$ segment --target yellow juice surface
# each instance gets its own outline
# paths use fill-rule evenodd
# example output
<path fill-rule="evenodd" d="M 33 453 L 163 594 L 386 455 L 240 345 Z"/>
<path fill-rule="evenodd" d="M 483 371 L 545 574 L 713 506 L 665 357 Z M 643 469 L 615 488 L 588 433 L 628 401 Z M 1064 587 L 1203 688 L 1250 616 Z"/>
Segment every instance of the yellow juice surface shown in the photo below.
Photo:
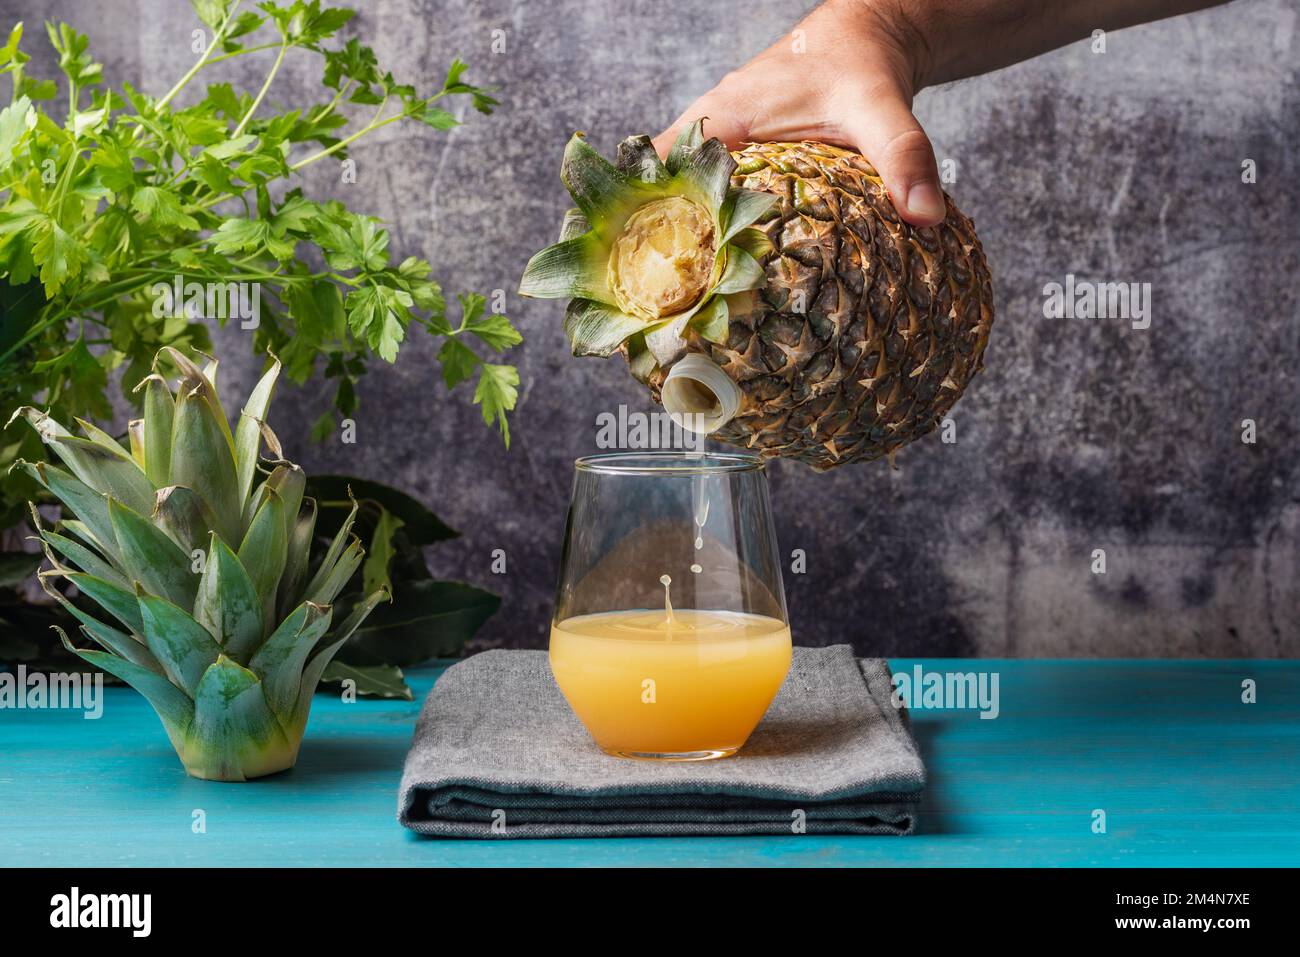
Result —
<path fill-rule="evenodd" d="M 791 661 L 791 632 L 785 623 L 770 617 L 732 612 L 683 609 L 622 611 L 569 618 L 552 627 L 549 660 L 559 688 L 598 745 L 608 752 L 636 755 L 734 751 L 743 745 L 762 717 L 784 679 Z"/>

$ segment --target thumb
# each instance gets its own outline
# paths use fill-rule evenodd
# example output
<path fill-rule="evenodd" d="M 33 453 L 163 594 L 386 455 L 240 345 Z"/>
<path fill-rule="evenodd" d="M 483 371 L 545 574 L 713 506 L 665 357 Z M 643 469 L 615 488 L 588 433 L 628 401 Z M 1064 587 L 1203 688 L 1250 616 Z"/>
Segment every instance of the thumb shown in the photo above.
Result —
<path fill-rule="evenodd" d="M 895 206 L 903 219 L 914 226 L 934 226 L 945 219 L 946 208 L 931 142 L 900 93 L 892 92 L 868 101 L 862 100 L 845 112 L 841 126 L 847 137 L 880 174 Z"/>

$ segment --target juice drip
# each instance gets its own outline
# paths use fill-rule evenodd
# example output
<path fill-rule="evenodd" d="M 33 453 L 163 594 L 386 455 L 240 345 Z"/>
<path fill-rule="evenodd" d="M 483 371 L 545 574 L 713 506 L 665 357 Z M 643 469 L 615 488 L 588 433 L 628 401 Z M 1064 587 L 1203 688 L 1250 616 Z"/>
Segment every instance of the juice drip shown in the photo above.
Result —
<path fill-rule="evenodd" d="M 672 628 L 675 623 L 670 595 L 671 577 L 666 574 L 660 577 L 661 584 L 663 584 L 665 591 L 665 625 L 668 632 L 668 640 L 671 640 L 672 634 Z"/>
<path fill-rule="evenodd" d="M 696 530 L 696 534 L 693 545 L 696 551 L 702 550 L 704 543 L 702 536 L 702 532 L 707 520 L 709 508 L 709 500 L 705 476 L 695 476 L 692 480 L 693 517 Z M 699 563 L 695 563 L 690 566 L 691 573 L 700 574 L 703 570 Z"/>
<path fill-rule="evenodd" d="M 708 477 L 701 475 L 692 477 L 692 494 L 695 523 L 697 527 L 702 528 L 706 524 L 709 510 L 709 502 L 706 483 Z"/>

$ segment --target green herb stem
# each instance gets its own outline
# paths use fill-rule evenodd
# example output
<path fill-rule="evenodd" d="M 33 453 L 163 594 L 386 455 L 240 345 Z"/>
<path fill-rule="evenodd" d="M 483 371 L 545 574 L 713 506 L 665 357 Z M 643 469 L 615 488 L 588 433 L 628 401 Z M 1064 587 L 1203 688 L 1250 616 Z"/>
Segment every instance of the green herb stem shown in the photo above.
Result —
<path fill-rule="evenodd" d="M 341 140 L 337 143 L 314 154 L 290 166 L 291 171 L 297 171 L 306 166 L 337 152 L 368 133 L 404 118 L 405 113 L 398 113 L 377 122 L 373 121 L 355 133 Z"/>
<path fill-rule="evenodd" d="M 406 117 L 407 113 L 401 112 L 377 121 L 375 117 L 363 127 L 352 134 L 329 147 L 321 150 L 289 166 L 290 172 L 296 172 L 313 163 L 336 153 L 367 134 Z M 218 204 L 232 198 L 240 197 L 252 187 L 247 186 L 234 192 L 225 192 L 216 194 L 188 208 L 191 212 L 205 211 Z"/>
<path fill-rule="evenodd" d="M 168 104 L 193 78 L 203 67 L 214 50 L 224 37 L 225 31 L 243 0 L 235 0 L 227 12 L 225 17 L 215 31 L 213 38 L 199 59 L 177 82 L 155 105 L 155 109 L 160 109 Z"/>
<path fill-rule="evenodd" d="M 275 41 L 235 50 L 206 60 L 206 62 L 201 62 L 200 67 L 205 68 L 241 56 L 253 53 L 276 48 L 281 45 L 281 41 Z"/>
<path fill-rule="evenodd" d="M 286 37 L 281 44 L 280 48 L 272 67 L 253 102 L 231 135 L 231 139 L 236 139 L 241 136 L 267 94 L 277 73 L 282 65 L 285 55 L 290 45 L 290 41 Z"/>

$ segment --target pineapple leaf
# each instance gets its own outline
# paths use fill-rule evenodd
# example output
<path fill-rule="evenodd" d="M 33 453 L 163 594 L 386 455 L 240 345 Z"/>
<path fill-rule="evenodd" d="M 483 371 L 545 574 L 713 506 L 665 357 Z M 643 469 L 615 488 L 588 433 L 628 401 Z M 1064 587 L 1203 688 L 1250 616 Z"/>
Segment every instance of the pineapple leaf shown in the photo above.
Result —
<path fill-rule="evenodd" d="M 348 488 L 348 498 L 351 502 L 351 508 L 331 542 L 319 566 L 304 591 L 304 597 L 309 597 L 321 587 L 333 570 L 349 541 L 352 527 L 358 513 L 358 504 Z"/>
<path fill-rule="evenodd" d="M 348 545 L 330 571 L 321 581 L 308 589 L 305 599 L 316 604 L 326 605 L 331 604 L 362 563 L 364 556 L 364 550 L 359 540 L 354 535 Z"/>
<path fill-rule="evenodd" d="M 760 261 L 775 251 L 773 243 L 762 230 L 751 226 L 740 230 L 729 241 L 729 247 L 743 249 L 753 257 Z"/>
<path fill-rule="evenodd" d="M 277 600 L 277 613 L 284 616 L 298 602 L 307 576 L 311 545 L 315 531 L 317 507 L 315 499 L 307 498 L 304 503 L 305 507 L 298 516 L 289 539 L 285 571 L 281 578 Z"/>
<path fill-rule="evenodd" d="M 567 144 L 562 162 L 561 177 L 575 203 L 597 232 L 601 232 L 606 222 L 632 200 L 633 192 L 627 178 L 587 143 L 583 133 L 575 133 Z"/>
<path fill-rule="evenodd" d="M 142 588 L 137 587 L 137 598 L 143 624 L 143 634 L 146 644 L 171 680 L 193 698 L 196 694 L 200 681 L 208 667 L 214 663 L 222 651 L 210 632 L 183 609 L 163 598 L 145 593 Z"/>
<path fill-rule="evenodd" d="M 191 558 L 167 534 L 132 510 L 110 498 L 109 503 L 109 516 L 121 554 L 121 564 L 128 578 L 143 585 L 149 593 L 162 596 L 182 607 L 192 607 L 198 584 L 198 576 L 191 571 Z"/>
<path fill-rule="evenodd" d="M 139 465 L 119 447 L 115 454 L 92 440 L 70 436 L 49 443 L 74 475 L 95 491 L 109 496 L 138 511 L 148 511 L 152 504 L 153 489 Z"/>
<path fill-rule="evenodd" d="M 254 586 L 262 606 L 264 627 L 269 627 L 274 615 L 274 602 L 277 588 L 287 560 L 287 542 L 284 499 L 272 488 L 264 486 L 263 501 L 253 518 L 237 552 L 238 557 Z"/>
<path fill-rule="evenodd" d="M 207 360 L 201 370 L 203 376 L 207 378 L 215 391 L 217 387 L 217 374 L 219 366 L 219 360 L 214 356 L 209 355 L 205 353 L 199 353 Z"/>
<path fill-rule="evenodd" d="M 703 118 L 700 118 L 682 129 L 670 150 L 666 163 L 666 167 L 671 174 L 676 175 L 686 167 L 691 157 L 704 141 L 703 132 Z"/>
<path fill-rule="evenodd" d="M 722 245 L 729 243 L 742 231 L 761 219 L 779 203 L 779 198 L 772 194 L 746 189 L 733 189 L 722 207 L 721 224 L 723 231 Z"/>
<path fill-rule="evenodd" d="M 332 617 L 332 608 L 309 602 L 304 603 L 282 622 L 251 659 L 249 667 L 263 682 L 266 698 L 273 712 L 286 722 L 291 721 L 297 701 L 305 662 L 319 640 L 328 630 Z"/>
<path fill-rule="evenodd" d="M 646 345 L 649 352 L 660 367 L 666 368 L 679 359 L 687 350 L 685 335 L 697 308 L 687 315 L 675 317 L 669 322 L 647 331 L 645 338 Z"/>
<path fill-rule="evenodd" d="M 223 648 L 226 655 L 240 662 L 246 662 L 260 643 L 265 631 L 263 603 L 251 578 L 240 559 L 220 538 L 213 534 L 194 606 L 194 618 L 203 625 Z"/>
<path fill-rule="evenodd" d="M 573 355 L 607 357 L 617 350 L 623 341 L 635 334 L 646 330 L 652 323 L 642 319 L 630 316 L 609 305 L 589 299 L 576 298 L 567 305 L 565 319 L 565 330 L 570 342 Z"/>
<path fill-rule="evenodd" d="M 578 297 L 609 302 L 612 297 L 606 279 L 608 251 L 595 232 L 590 232 L 545 248 L 533 256 L 527 265 L 518 290 L 520 295 L 535 298 L 557 298 Z"/>
<path fill-rule="evenodd" d="M 617 147 L 616 168 L 629 179 L 636 179 L 646 184 L 663 185 L 671 178 L 671 174 L 660 159 L 649 137 L 643 134 L 624 139 Z"/>
<path fill-rule="evenodd" d="M 184 486 L 169 486 L 157 490 L 152 515 L 154 521 L 183 551 L 192 556 L 196 549 L 202 549 L 206 543 L 210 530 L 215 527 L 215 517 L 206 502 L 191 489 Z"/>
<path fill-rule="evenodd" d="M 242 503 L 240 499 L 234 457 L 223 432 L 224 418 L 219 406 L 206 399 L 201 386 L 180 393 L 177 400 L 171 438 L 169 484 L 189 487 L 209 505 L 216 522 L 216 530 L 228 541 L 239 541 L 242 533 Z"/>
<path fill-rule="evenodd" d="M 129 450 L 124 449 L 120 442 L 93 423 L 76 416 L 74 420 L 83 431 L 85 437 L 108 452 L 115 454 L 119 457 L 131 457 L 135 461 L 130 455 Z"/>
<path fill-rule="evenodd" d="M 215 411 L 219 426 L 229 448 L 232 459 L 234 454 L 234 440 L 227 420 L 222 412 L 222 408 L 215 386 L 202 369 L 180 351 L 172 347 L 163 347 L 155 359 L 155 370 L 165 356 L 177 367 L 181 377 L 178 396 L 197 391 Z"/>
<path fill-rule="evenodd" d="M 145 645 L 135 638 L 93 617 L 75 605 L 49 583 L 50 573 L 38 575 L 39 582 L 44 591 L 81 623 L 84 632 L 104 648 L 120 657 L 160 675 L 164 675 L 163 669 Z"/>
<path fill-rule="evenodd" d="M 277 492 L 283 501 L 283 511 L 286 541 L 291 537 L 296 525 L 297 516 L 301 508 L 306 479 L 305 474 L 301 468 L 291 462 L 282 462 L 276 466 L 263 484 L 263 488 Z"/>
<path fill-rule="evenodd" d="M 323 672 L 338 651 L 356 631 L 375 607 L 382 601 L 392 600 L 390 593 L 384 589 L 368 596 L 358 603 L 338 628 L 319 644 L 303 670 L 295 713 L 293 727 L 301 729 L 305 727 L 311 700 Z"/>
<path fill-rule="evenodd" d="M 133 460 L 143 470 L 145 466 L 144 437 L 144 423 L 142 419 L 133 419 L 128 422 L 128 437 L 130 454 Z"/>
<path fill-rule="evenodd" d="M 591 225 L 581 211 L 574 207 L 566 211 L 562 224 L 558 242 L 563 242 L 577 237 L 591 230 Z"/>
<path fill-rule="evenodd" d="M 184 751 L 187 769 L 197 777 L 224 780 L 241 780 L 284 767 L 283 752 L 294 749 L 267 703 L 261 684 L 254 673 L 224 655 L 218 657 L 202 676 L 194 699 L 194 718 L 185 736 Z"/>
<path fill-rule="evenodd" d="M 708 139 L 691 156 L 688 162 L 677 176 L 702 193 L 703 204 L 710 210 L 720 210 L 727 198 L 732 174 L 737 164 L 724 145 L 718 139 Z"/>
<path fill-rule="evenodd" d="M 149 374 L 137 387 L 137 391 L 144 389 L 144 417 L 143 440 L 146 475 L 155 489 L 168 485 L 170 472 L 171 438 L 175 408 L 175 400 L 165 380 L 157 374 Z"/>
<path fill-rule="evenodd" d="M 104 651 L 77 649 L 62 629 L 54 625 L 65 648 L 82 659 L 125 682 L 146 698 L 159 716 L 173 745 L 179 753 L 183 753 L 183 742 L 194 716 L 194 704 L 186 695 L 165 677 L 147 668 Z"/>
<path fill-rule="evenodd" d="M 62 572 L 65 578 L 112 615 L 133 633 L 138 634 L 142 633 L 143 627 L 137 599 L 132 591 L 87 573 L 71 572 Z"/>
<path fill-rule="evenodd" d="M 30 406 L 18 409 L 14 417 L 22 416 L 50 448 L 57 454 L 73 475 L 92 490 L 115 497 L 138 510 L 147 510 L 152 499 L 152 489 L 143 471 L 117 443 L 107 436 L 109 447 L 98 441 L 78 437 L 68 432 L 48 415 Z"/>
<path fill-rule="evenodd" d="M 627 359 L 630 373 L 641 383 L 646 384 L 657 366 L 654 355 L 649 351 L 644 334 L 639 334 L 627 340 Z"/>
<path fill-rule="evenodd" d="M 281 368 L 278 358 L 273 358 L 272 364 L 254 388 L 243 408 L 235 433 L 235 450 L 238 496 L 241 505 L 248 499 L 256 469 L 261 437 L 261 426 L 266 420 L 269 407 Z"/>
<path fill-rule="evenodd" d="M 162 667 L 146 646 L 135 638 L 123 632 L 95 619 L 68 602 L 65 607 L 81 624 L 83 632 L 102 647 L 120 658 L 165 677 Z"/>
<path fill-rule="evenodd" d="M 726 344 L 728 333 L 729 310 L 725 299 L 720 295 L 712 298 L 690 321 L 690 327 L 708 341 L 720 344 Z"/>
<path fill-rule="evenodd" d="M 53 565 L 57 564 L 50 552 L 51 548 L 73 563 L 79 569 L 105 579 L 124 588 L 129 588 L 129 582 L 108 562 L 92 549 L 72 539 L 44 527 L 38 511 L 32 506 L 32 522 Z"/>
<path fill-rule="evenodd" d="M 95 491 L 62 469 L 47 463 L 29 463 L 19 459 L 14 466 L 23 468 L 46 489 L 75 513 L 81 522 L 75 524 L 65 521 L 65 525 L 81 534 L 82 529 L 89 534 L 91 543 L 97 546 L 103 554 L 112 559 L 120 559 L 115 536 L 109 517 L 107 497 Z"/>
<path fill-rule="evenodd" d="M 765 282 L 765 272 L 759 262 L 742 249 L 734 246 L 727 249 L 727 259 L 724 273 L 715 290 L 720 295 L 732 294 L 757 288 Z"/>
<path fill-rule="evenodd" d="M 74 534 L 98 555 L 107 555 L 108 551 L 85 523 L 73 518 L 63 518 L 59 524 L 61 528 Z M 112 553 L 116 556 L 116 550 Z"/>

